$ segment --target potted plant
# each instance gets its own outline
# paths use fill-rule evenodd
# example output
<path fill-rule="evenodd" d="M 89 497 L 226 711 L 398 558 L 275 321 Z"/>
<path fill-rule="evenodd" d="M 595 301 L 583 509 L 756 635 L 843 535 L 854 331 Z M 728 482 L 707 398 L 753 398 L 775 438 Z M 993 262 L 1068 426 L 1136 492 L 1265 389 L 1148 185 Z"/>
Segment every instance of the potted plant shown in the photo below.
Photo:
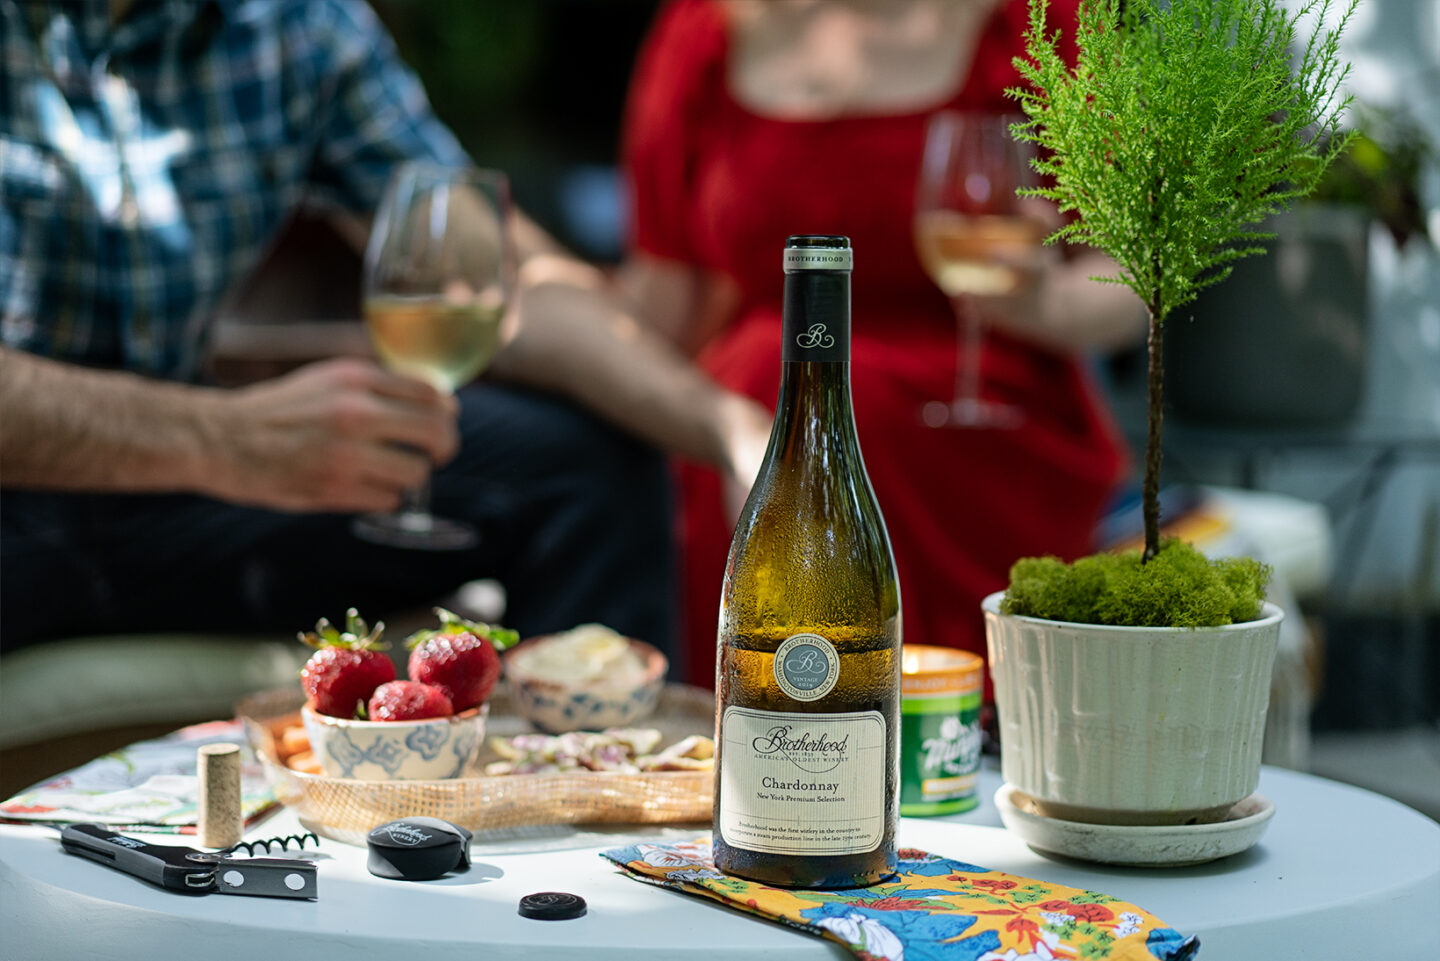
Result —
<path fill-rule="evenodd" d="M 1095 279 L 1127 285 L 1143 302 L 1149 315 L 1146 453 L 1142 491 L 1144 550 L 1083 558 L 1070 566 L 1050 557 L 1017 561 L 1008 590 L 983 602 L 1000 729 L 1003 776 L 1043 814 L 1065 820 L 1117 824 L 1185 824 L 1219 819 L 1256 788 L 1270 674 L 1282 612 L 1263 600 L 1269 569 L 1248 558 L 1211 561 L 1186 544 L 1160 538 L 1159 500 L 1165 321 L 1201 289 L 1225 278 L 1236 260 L 1260 252 L 1257 224 L 1313 188 L 1348 138 L 1338 130 L 1344 69 L 1337 56 L 1340 26 L 1296 47 L 1297 23 L 1271 0 L 1087 0 L 1079 8 L 1076 65 L 1067 66 L 1046 23 L 1046 0 L 1032 0 L 1026 57 L 1016 62 L 1029 87 L 1012 91 L 1028 117 L 1014 132 L 1042 148 L 1036 167 L 1049 181 L 1027 192 L 1054 201 L 1073 218 L 1050 239 L 1087 243 L 1112 255 L 1120 275 Z M 1301 13 L 1324 23 L 1331 0 L 1313 0 Z"/>

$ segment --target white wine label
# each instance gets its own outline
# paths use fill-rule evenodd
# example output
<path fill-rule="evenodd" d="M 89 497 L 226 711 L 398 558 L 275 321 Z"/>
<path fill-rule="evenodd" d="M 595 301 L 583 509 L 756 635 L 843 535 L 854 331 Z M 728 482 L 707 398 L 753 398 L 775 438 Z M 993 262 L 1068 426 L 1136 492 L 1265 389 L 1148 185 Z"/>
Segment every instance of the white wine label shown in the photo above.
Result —
<path fill-rule="evenodd" d="M 788 696 L 799 701 L 813 701 L 830 692 L 838 679 L 840 667 L 839 656 L 833 644 L 822 636 L 811 633 L 800 633 L 787 638 L 777 650 L 774 662 L 774 675 L 777 683 Z"/>
<path fill-rule="evenodd" d="M 882 840 L 885 818 L 886 727 L 883 715 L 876 711 L 832 714 L 778 713 L 729 706 L 721 718 L 719 829 L 724 842 L 732 847 L 757 852 L 817 856 L 861 853 L 874 850 Z"/>

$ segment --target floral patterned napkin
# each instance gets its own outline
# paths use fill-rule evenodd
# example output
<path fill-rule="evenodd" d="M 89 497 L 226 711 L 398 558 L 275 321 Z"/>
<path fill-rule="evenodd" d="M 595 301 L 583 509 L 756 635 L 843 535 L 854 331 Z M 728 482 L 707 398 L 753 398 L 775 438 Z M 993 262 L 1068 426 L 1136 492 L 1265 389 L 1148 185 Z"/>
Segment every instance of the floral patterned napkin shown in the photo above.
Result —
<path fill-rule="evenodd" d="M 867 888 L 833 891 L 781 889 L 720 874 L 713 865 L 709 837 L 692 842 L 671 844 L 643 843 L 601 852 L 634 878 L 722 902 L 727 906 L 833 940 L 849 948 L 860 961 L 1051 961 L 1055 959 L 1104 959 L 1108 961 L 1189 961 L 1198 955 L 1199 938 L 1182 936 L 1142 909 L 1107 895 L 994 871 L 914 849 L 900 849 L 898 874 L 891 880 Z"/>
<path fill-rule="evenodd" d="M 153 833 L 195 833 L 198 819 L 197 749 L 204 744 L 239 743 L 242 754 L 242 817 L 247 825 L 260 819 L 278 804 L 248 743 L 240 720 L 226 720 L 193 725 L 154 740 L 133 744 L 24 791 L 0 805 L 0 821 L 54 823 L 91 822 Z"/>

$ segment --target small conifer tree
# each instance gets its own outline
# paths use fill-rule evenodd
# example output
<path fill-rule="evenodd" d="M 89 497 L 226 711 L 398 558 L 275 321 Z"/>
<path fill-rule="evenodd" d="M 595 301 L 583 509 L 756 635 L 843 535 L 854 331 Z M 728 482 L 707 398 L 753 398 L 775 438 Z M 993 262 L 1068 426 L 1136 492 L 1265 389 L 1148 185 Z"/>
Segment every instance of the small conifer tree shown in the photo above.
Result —
<path fill-rule="evenodd" d="M 1130 287 L 1149 313 L 1146 456 L 1142 491 L 1145 540 L 1142 563 L 1160 552 L 1158 499 L 1163 395 L 1163 322 L 1175 309 L 1193 300 L 1199 290 L 1228 276 L 1235 260 L 1264 251 L 1256 242 L 1269 238 L 1256 225 L 1313 189 L 1350 137 L 1338 135 L 1339 118 L 1349 101 L 1339 90 L 1349 68 L 1340 64 L 1337 44 L 1358 0 L 1350 0 L 1335 30 L 1325 30 L 1333 0 L 1306 0 L 1293 16 L 1276 0 L 1082 0 L 1078 21 L 1078 60 L 1072 69 L 1057 50 L 1059 33 L 1047 33 L 1047 0 L 1031 0 L 1026 57 L 1014 61 L 1030 87 L 1013 89 L 1028 119 L 1013 131 L 1042 148 L 1035 169 L 1048 178 L 1047 185 L 1022 192 L 1052 200 L 1074 217 L 1048 240 L 1086 243 L 1107 253 L 1119 264 L 1119 276 L 1093 278 Z M 1303 48 L 1297 45 L 1297 23 L 1313 18 L 1316 28 Z"/>

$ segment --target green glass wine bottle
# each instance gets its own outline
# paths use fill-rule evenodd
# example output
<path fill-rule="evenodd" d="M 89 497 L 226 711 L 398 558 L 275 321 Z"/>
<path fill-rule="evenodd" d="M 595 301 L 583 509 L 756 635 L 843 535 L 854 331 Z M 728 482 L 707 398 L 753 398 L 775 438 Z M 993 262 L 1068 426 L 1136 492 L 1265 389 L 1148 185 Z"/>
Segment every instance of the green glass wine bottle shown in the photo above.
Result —
<path fill-rule="evenodd" d="M 716 784 L 714 808 L 714 863 L 725 873 L 784 887 L 839 888 L 871 885 L 895 872 L 902 605 L 887 530 L 866 474 L 855 430 L 850 389 L 850 242 L 842 236 L 799 235 L 786 242 L 781 387 L 767 454 L 734 533 L 724 582 L 718 631 Z"/>

